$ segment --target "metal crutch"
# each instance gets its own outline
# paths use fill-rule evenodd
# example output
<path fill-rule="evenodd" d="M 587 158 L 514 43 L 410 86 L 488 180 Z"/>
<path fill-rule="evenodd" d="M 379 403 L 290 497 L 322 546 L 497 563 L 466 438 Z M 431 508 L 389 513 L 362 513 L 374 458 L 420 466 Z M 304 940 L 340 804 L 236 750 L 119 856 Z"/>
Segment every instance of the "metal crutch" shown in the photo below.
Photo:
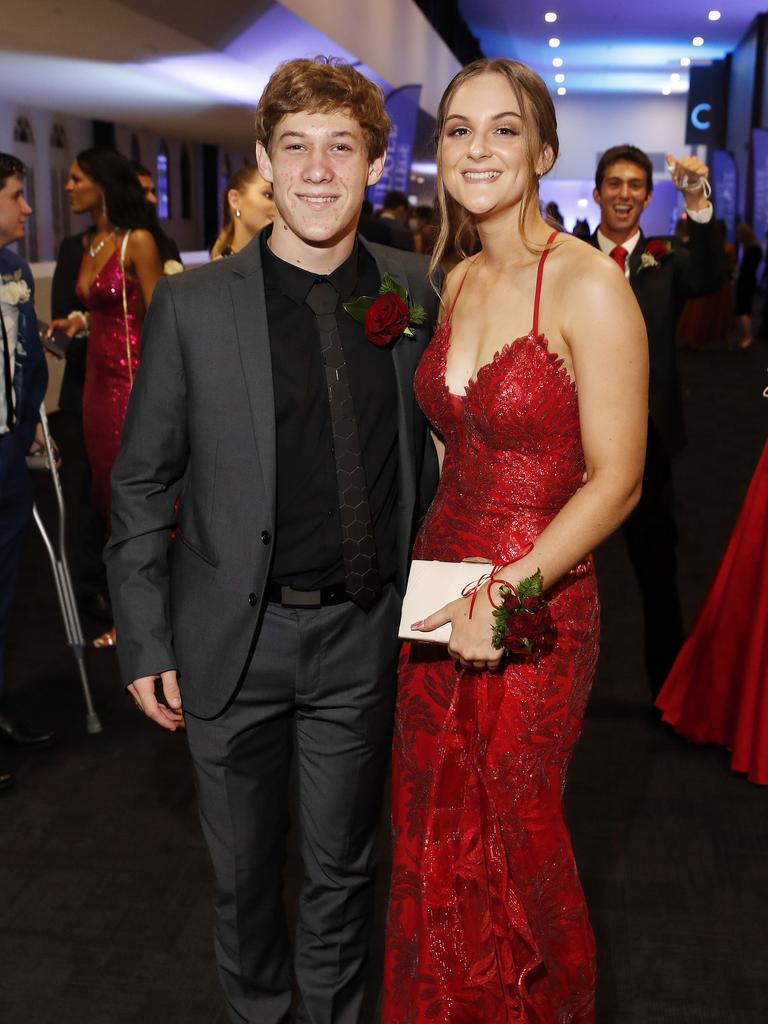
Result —
<path fill-rule="evenodd" d="M 77 662 L 86 709 L 86 726 L 88 734 L 99 734 L 103 729 L 94 707 L 86 672 L 84 656 L 85 642 L 65 551 L 65 527 L 66 519 L 62 488 L 45 409 L 40 407 L 40 421 L 42 426 L 47 457 L 46 469 L 50 471 L 54 486 L 59 512 L 59 526 L 56 550 L 46 530 L 36 505 L 33 508 L 33 516 L 49 555 L 62 614 L 68 643 Z"/>

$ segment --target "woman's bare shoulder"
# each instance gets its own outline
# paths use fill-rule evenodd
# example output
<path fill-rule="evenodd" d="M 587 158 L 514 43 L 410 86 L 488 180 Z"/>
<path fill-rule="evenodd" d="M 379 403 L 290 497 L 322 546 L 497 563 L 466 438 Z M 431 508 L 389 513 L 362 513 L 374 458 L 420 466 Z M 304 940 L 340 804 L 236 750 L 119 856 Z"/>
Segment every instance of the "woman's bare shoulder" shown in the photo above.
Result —
<path fill-rule="evenodd" d="M 560 234 L 552 252 L 558 256 L 552 262 L 552 269 L 558 278 L 558 284 L 567 289 L 573 286 L 582 287 L 587 281 L 599 290 L 607 283 L 609 287 L 623 276 L 617 264 L 607 256 L 597 247 L 586 241 L 567 234 Z"/>

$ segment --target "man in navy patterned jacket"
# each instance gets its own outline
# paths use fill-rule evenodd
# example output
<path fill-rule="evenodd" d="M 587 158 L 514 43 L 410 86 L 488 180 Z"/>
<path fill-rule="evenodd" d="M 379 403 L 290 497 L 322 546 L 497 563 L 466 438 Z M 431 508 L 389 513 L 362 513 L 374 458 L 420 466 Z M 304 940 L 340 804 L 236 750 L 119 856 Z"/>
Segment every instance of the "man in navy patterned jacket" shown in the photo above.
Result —
<path fill-rule="evenodd" d="M 25 223 L 32 211 L 24 196 L 24 165 L 14 157 L 0 152 L 0 393 L 0 742 L 26 748 L 47 745 L 52 734 L 34 732 L 21 726 L 9 713 L 5 701 L 5 643 L 13 601 L 24 533 L 31 519 L 32 493 L 25 457 L 32 446 L 41 443 L 38 424 L 39 410 L 47 385 L 47 369 L 39 337 L 33 299 L 34 283 L 27 263 L 7 247 L 23 237 Z M 12 775 L 0 768 L 0 789 L 12 785 Z"/>

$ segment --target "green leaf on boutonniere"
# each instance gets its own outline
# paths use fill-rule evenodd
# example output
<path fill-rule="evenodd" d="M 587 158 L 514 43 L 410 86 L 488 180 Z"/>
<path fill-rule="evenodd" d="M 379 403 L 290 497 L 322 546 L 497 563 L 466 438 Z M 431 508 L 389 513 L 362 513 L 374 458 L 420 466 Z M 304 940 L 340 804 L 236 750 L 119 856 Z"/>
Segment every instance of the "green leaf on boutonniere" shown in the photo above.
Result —
<path fill-rule="evenodd" d="M 368 309 L 375 301 L 375 297 L 364 296 L 360 296 L 353 301 L 343 303 L 343 309 L 355 319 L 358 323 L 364 323 L 365 319 L 365 315 Z"/>
<path fill-rule="evenodd" d="M 380 288 L 380 294 L 384 294 L 388 292 L 393 292 L 399 296 L 403 302 L 408 303 L 407 290 L 394 279 L 389 273 L 385 273 Z"/>

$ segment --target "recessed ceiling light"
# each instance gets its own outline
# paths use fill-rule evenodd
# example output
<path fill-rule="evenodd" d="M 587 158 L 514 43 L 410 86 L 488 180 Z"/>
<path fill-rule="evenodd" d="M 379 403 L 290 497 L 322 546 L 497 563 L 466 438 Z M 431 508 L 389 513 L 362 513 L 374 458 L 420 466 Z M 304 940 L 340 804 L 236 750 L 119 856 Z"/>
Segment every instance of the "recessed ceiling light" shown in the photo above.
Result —
<path fill-rule="evenodd" d="M 680 80 L 680 74 L 676 72 L 674 72 L 670 74 L 670 79 L 671 81 L 676 82 Z"/>
<path fill-rule="evenodd" d="M 545 21 L 548 23 L 553 23 L 557 21 L 558 15 L 554 12 L 547 12 L 544 16 Z"/>
<path fill-rule="evenodd" d="M 562 67 L 564 63 L 564 59 L 560 57 L 555 57 L 552 61 L 552 65 L 557 68 Z"/>
<path fill-rule="evenodd" d="M 556 48 L 560 46 L 560 39 L 555 37 L 549 39 L 548 43 L 551 48 Z"/>
<path fill-rule="evenodd" d="M 710 10 L 708 13 L 708 20 L 712 21 L 716 21 L 720 20 L 721 16 L 721 12 L 717 10 Z"/>
<path fill-rule="evenodd" d="M 665 85 L 662 89 L 662 93 L 665 95 L 670 95 L 671 93 L 671 86 L 667 85 Z"/>
<path fill-rule="evenodd" d="M 560 83 L 564 82 L 565 80 L 565 74 L 561 73 L 559 73 L 554 76 L 555 82 Z"/>
<path fill-rule="evenodd" d="M 581 198 L 577 200 L 577 206 L 583 208 L 588 206 L 588 202 L 589 202 L 587 198 Z"/>
<path fill-rule="evenodd" d="M 684 67 L 688 67 L 691 63 L 691 59 L 688 57 L 684 57 L 680 59 L 680 65 Z"/>
<path fill-rule="evenodd" d="M 557 94 L 561 96 L 562 96 L 566 95 L 567 91 L 565 86 L 559 86 L 557 90 Z"/>
<path fill-rule="evenodd" d="M 692 40 L 692 45 L 697 47 L 704 46 L 704 41 L 703 37 L 699 36 L 695 36 Z"/>

